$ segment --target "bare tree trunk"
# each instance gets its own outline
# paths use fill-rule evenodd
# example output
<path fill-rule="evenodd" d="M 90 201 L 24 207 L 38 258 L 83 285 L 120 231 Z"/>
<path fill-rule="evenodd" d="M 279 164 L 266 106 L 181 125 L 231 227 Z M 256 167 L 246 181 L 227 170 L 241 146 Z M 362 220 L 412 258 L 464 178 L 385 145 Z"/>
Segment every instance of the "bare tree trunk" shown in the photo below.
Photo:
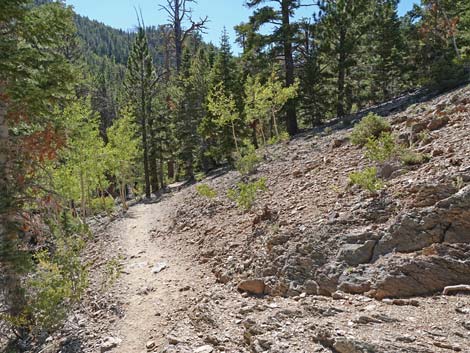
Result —
<path fill-rule="evenodd" d="M 345 78 L 346 70 L 345 66 L 346 60 L 346 55 L 344 45 L 346 38 L 346 33 L 345 29 L 341 28 L 340 31 L 340 37 L 338 63 L 338 77 L 337 88 L 338 92 L 337 113 L 337 117 L 343 117 L 345 113 L 344 107 L 345 93 Z"/>
<path fill-rule="evenodd" d="M 290 5 L 290 0 L 282 0 L 281 4 L 282 18 L 282 24 L 283 40 L 285 63 L 286 87 L 289 87 L 293 85 L 295 80 L 292 38 L 290 19 L 291 13 L 289 3 Z M 296 112 L 295 101 L 291 99 L 286 105 L 286 110 L 287 116 L 286 118 L 287 130 L 290 135 L 295 135 L 298 131 L 297 117 Z"/>

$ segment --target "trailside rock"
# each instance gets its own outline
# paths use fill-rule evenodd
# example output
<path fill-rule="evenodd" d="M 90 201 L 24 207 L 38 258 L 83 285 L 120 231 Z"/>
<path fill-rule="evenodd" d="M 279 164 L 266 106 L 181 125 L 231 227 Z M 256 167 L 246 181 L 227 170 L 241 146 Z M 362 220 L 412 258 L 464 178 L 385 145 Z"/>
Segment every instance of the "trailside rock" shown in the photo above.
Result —
<path fill-rule="evenodd" d="M 263 280 L 255 279 L 253 280 L 247 280 L 240 282 L 238 286 L 238 290 L 252 294 L 259 295 L 265 294 L 265 290 L 266 286 Z"/>
<path fill-rule="evenodd" d="M 343 246 L 340 250 L 338 254 L 337 260 L 346 262 L 349 265 L 353 266 L 368 262 L 372 259 L 374 247 L 375 247 L 376 241 L 372 240 L 368 240 L 363 244 L 347 244 Z"/>

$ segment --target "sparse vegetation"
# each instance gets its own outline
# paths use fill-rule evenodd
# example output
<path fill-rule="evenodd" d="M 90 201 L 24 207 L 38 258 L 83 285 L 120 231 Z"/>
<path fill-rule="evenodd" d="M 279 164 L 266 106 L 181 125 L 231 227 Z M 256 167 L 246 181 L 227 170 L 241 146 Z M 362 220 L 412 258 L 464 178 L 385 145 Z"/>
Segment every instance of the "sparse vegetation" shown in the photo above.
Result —
<path fill-rule="evenodd" d="M 119 278 L 121 274 L 122 264 L 121 259 L 122 258 L 118 257 L 110 260 L 106 262 L 105 266 L 104 275 L 104 279 L 101 285 L 101 289 L 104 291 L 111 287 Z"/>
<path fill-rule="evenodd" d="M 110 213 L 114 210 L 115 204 L 115 202 L 113 198 L 108 196 L 109 197 L 101 197 L 93 198 L 90 203 L 90 206 L 92 214 L 98 214 L 103 212 Z"/>
<path fill-rule="evenodd" d="M 229 198 L 237 203 L 238 207 L 246 211 L 250 210 L 253 206 L 256 200 L 258 193 L 262 192 L 267 190 L 265 177 L 256 181 L 247 183 L 241 182 L 237 184 L 237 188 L 228 190 L 227 195 Z"/>
<path fill-rule="evenodd" d="M 378 139 L 383 132 L 391 131 L 389 130 L 391 129 L 390 125 L 384 118 L 370 112 L 367 116 L 362 119 L 359 123 L 355 125 L 350 138 L 352 144 L 356 145 L 363 146 L 371 139 Z"/>
<path fill-rule="evenodd" d="M 349 177 L 351 184 L 359 186 L 364 189 L 374 193 L 383 188 L 384 184 L 377 176 L 377 170 L 375 167 L 371 167 L 363 170 L 364 171 L 355 172 L 351 173 Z"/>
<path fill-rule="evenodd" d="M 366 157 L 372 161 L 380 162 L 382 163 L 394 158 L 397 157 L 400 152 L 401 148 L 397 143 L 395 138 L 393 134 L 389 132 L 382 132 L 379 138 L 369 138 L 365 146 L 366 148 Z"/>
<path fill-rule="evenodd" d="M 217 197 L 217 191 L 212 188 L 206 184 L 198 184 L 200 185 L 196 185 L 196 190 L 199 195 L 206 198 L 211 199 Z"/>
<path fill-rule="evenodd" d="M 431 159 L 429 155 L 417 152 L 407 149 L 402 152 L 400 156 L 400 159 L 403 164 L 408 166 L 419 165 L 427 162 Z"/>
<path fill-rule="evenodd" d="M 249 144 L 242 152 L 242 156 L 237 160 L 235 164 L 238 171 L 243 175 L 248 175 L 254 173 L 261 159 L 257 154 L 255 149 L 253 145 Z"/>

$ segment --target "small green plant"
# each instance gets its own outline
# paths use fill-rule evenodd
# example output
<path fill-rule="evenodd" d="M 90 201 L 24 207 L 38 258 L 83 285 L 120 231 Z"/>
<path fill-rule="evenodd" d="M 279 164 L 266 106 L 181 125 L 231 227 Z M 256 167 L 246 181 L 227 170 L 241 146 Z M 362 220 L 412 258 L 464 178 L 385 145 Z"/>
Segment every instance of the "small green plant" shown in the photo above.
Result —
<path fill-rule="evenodd" d="M 377 169 L 374 167 L 370 167 L 358 172 L 354 172 L 349 175 L 350 181 L 352 185 L 358 185 L 362 188 L 371 192 L 376 192 L 384 187 L 383 183 L 377 176 Z"/>
<path fill-rule="evenodd" d="M 379 138 L 382 133 L 390 130 L 391 128 L 389 123 L 383 118 L 373 113 L 370 113 L 365 117 L 357 124 L 355 126 L 351 134 L 351 138 L 350 139 L 352 144 L 362 146 L 366 144 L 370 139 Z"/>
<path fill-rule="evenodd" d="M 248 183 L 241 182 L 237 184 L 237 188 L 228 190 L 227 195 L 229 198 L 237 203 L 238 207 L 246 211 L 250 210 L 253 206 L 256 200 L 256 197 L 259 192 L 262 192 L 267 190 L 265 177 L 254 182 Z"/>
<path fill-rule="evenodd" d="M 453 182 L 453 186 L 458 190 L 462 189 L 463 188 L 465 184 L 463 178 L 461 176 L 457 176 L 455 180 Z"/>
<path fill-rule="evenodd" d="M 282 132 L 278 135 L 280 136 L 274 136 L 269 139 L 267 143 L 269 145 L 273 145 L 282 142 L 288 141 L 290 138 L 289 134 L 286 132 Z"/>
<path fill-rule="evenodd" d="M 424 154 L 410 150 L 407 150 L 403 151 L 400 157 L 401 160 L 404 165 L 411 166 L 416 165 L 420 165 L 429 161 L 430 159 L 429 155 L 425 154 Z"/>
<path fill-rule="evenodd" d="M 49 331 L 58 327 L 65 319 L 73 304 L 78 303 L 88 284 L 87 273 L 85 268 L 81 263 L 79 254 L 85 244 L 80 238 L 73 236 L 66 238 L 61 238 L 57 240 L 57 246 L 53 256 L 46 251 L 39 252 L 34 256 L 37 263 L 37 269 L 33 275 L 27 281 L 27 285 L 28 291 L 27 295 L 28 303 L 25 309 L 24 316 L 30 319 L 29 325 L 34 330 L 44 330 Z"/>
<path fill-rule="evenodd" d="M 114 284 L 120 276 L 122 267 L 121 257 L 117 257 L 119 258 L 114 258 L 108 261 L 105 265 L 104 275 L 104 279 L 102 285 L 101 284 L 102 290 L 106 290 L 112 286 L 114 285 Z"/>
<path fill-rule="evenodd" d="M 243 175 L 247 175 L 251 174 L 255 172 L 259 163 L 260 163 L 261 159 L 257 154 L 254 146 L 250 144 L 244 150 L 241 157 L 236 160 L 235 165 L 238 171 Z"/>
<path fill-rule="evenodd" d="M 97 214 L 103 212 L 110 213 L 114 210 L 115 204 L 115 200 L 111 197 L 109 196 L 104 198 L 100 197 L 91 199 L 90 204 L 90 209 L 93 214 Z"/>
<path fill-rule="evenodd" d="M 418 140 L 419 141 L 425 143 L 429 141 L 430 141 L 431 138 L 430 131 L 427 129 L 424 130 L 419 132 L 417 136 Z"/>
<path fill-rule="evenodd" d="M 399 154 L 400 148 L 396 142 L 395 138 L 393 134 L 389 132 L 382 132 L 379 138 L 369 138 L 365 146 L 366 147 L 366 151 L 365 155 L 369 160 L 383 163 L 395 157 Z"/>
<path fill-rule="evenodd" d="M 324 134 L 327 135 L 331 135 L 333 131 L 334 130 L 330 127 L 326 127 L 324 130 Z"/>
<path fill-rule="evenodd" d="M 206 184 L 200 184 L 196 186 L 196 190 L 199 195 L 210 199 L 217 197 L 217 191 L 212 188 Z"/>
<path fill-rule="evenodd" d="M 198 182 L 202 181 L 206 176 L 204 172 L 198 172 L 200 173 L 196 173 L 195 176 L 195 180 Z"/>

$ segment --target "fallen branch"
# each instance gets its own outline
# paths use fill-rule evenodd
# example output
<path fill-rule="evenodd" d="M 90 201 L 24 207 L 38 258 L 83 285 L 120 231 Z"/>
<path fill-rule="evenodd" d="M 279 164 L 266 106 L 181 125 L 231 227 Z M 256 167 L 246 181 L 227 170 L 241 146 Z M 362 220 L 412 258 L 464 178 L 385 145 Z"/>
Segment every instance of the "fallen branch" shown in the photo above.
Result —
<path fill-rule="evenodd" d="M 445 287 L 443 291 L 443 295 L 448 295 L 454 292 L 457 292 L 466 291 L 470 292 L 470 285 L 456 285 L 454 286 L 449 286 Z"/>

